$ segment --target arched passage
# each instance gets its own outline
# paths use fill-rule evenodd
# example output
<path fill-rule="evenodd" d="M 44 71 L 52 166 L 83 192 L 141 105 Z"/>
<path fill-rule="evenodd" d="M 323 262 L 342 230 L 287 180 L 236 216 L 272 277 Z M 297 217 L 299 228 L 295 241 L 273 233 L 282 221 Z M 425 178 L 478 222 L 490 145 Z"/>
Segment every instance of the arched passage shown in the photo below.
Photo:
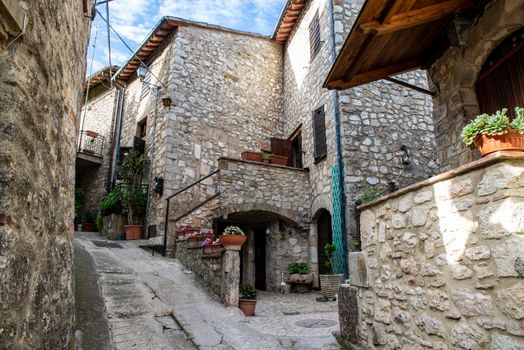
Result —
<path fill-rule="evenodd" d="M 279 213 L 267 210 L 252 210 L 250 206 L 243 209 L 251 209 L 242 211 L 237 207 L 221 208 L 222 215 L 216 217 L 213 224 L 215 232 L 220 235 L 228 225 L 238 226 L 247 234 L 247 240 L 241 250 L 240 283 L 253 285 L 260 290 L 279 291 L 282 275 L 287 276 L 287 267 L 289 263 L 304 261 L 308 261 L 307 247 L 308 243 L 307 230 L 301 228 L 295 220 Z"/>
<path fill-rule="evenodd" d="M 324 250 L 324 246 L 329 243 L 333 242 L 331 215 L 327 210 L 323 209 L 319 211 L 316 219 L 317 233 L 317 240 L 318 262 L 318 270 L 319 274 L 324 274 L 329 272 L 325 265 L 327 258 Z"/>

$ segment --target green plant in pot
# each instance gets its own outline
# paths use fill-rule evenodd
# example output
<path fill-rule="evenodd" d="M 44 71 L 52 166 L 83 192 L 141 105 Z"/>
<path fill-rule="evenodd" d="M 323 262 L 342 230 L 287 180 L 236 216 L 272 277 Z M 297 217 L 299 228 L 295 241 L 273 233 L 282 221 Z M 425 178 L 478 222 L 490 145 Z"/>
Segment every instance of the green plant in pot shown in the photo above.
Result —
<path fill-rule="evenodd" d="M 334 254 L 337 248 L 334 243 L 328 243 L 324 245 L 324 250 L 326 258 L 324 265 L 326 267 L 328 274 L 319 274 L 321 288 L 321 292 L 326 299 L 331 300 L 336 299 L 336 295 L 338 292 L 339 285 L 343 282 L 343 274 L 335 274 L 333 269 L 334 265 L 333 262 Z"/>
<path fill-rule="evenodd" d="M 140 239 L 141 225 L 139 224 L 141 217 L 144 213 L 147 201 L 147 193 L 143 190 L 142 185 L 143 179 L 149 166 L 149 162 L 146 156 L 131 149 L 125 156 L 122 163 L 119 167 L 118 170 L 123 182 L 121 189 L 122 193 L 122 202 L 127 211 L 127 219 L 128 225 L 124 225 L 124 230 L 126 239 Z"/>
<path fill-rule="evenodd" d="M 74 220 L 75 230 L 79 229 L 78 228 L 78 224 L 80 224 L 82 219 L 82 212 L 85 200 L 85 194 L 83 190 L 81 188 L 77 187 L 76 189 L 75 187 L 75 199 L 74 216 Z"/>
<path fill-rule="evenodd" d="M 121 189 L 119 186 L 116 186 L 104 196 L 101 203 L 101 207 L 102 215 L 105 216 L 110 215 L 116 213 L 121 213 L 123 205 L 123 197 Z"/>
<path fill-rule="evenodd" d="M 506 108 L 502 109 L 491 115 L 485 114 L 479 115 L 463 128 L 462 135 L 463 141 L 465 145 L 473 149 L 477 147 L 483 156 L 498 151 L 524 151 L 524 108 L 517 107 L 515 110 L 516 117 L 511 121 L 508 117 Z"/>
<path fill-rule="evenodd" d="M 239 307 L 243 312 L 247 316 L 253 316 L 255 312 L 256 306 L 257 290 L 250 284 L 240 285 L 239 296 Z"/>
<path fill-rule="evenodd" d="M 220 237 L 220 242 L 224 247 L 225 250 L 232 250 L 239 251 L 244 243 L 245 243 L 246 239 L 245 233 L 237 226 L 227 226 L 226 228 Z"/>
<path fill-rule="evenodd" d="M 91 211 L 87 211 L 85 215 L 85 218 L 83 224 L 83 230 L 87 232 L 94 232 L 95 230 L 96 224 L 95 226 L 97 214 L 96 213 Z"/>
<path fill-rule="evenodd" d="M 290 273 L 288 281 L 291 285 L 293 292 L 302 293 L 309 292 L 311 288 L 313 280 L 313 276 L 309 273 L 310 269 L 308 264 L 304 262 L 296 262 L 288 264 L 288 270 Z"/>

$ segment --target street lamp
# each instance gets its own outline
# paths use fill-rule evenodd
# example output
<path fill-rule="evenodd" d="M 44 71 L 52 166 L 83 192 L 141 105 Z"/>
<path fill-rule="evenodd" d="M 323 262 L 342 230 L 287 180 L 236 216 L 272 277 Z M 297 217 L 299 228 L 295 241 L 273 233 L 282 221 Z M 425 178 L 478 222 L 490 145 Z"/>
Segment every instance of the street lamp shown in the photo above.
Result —
<path fill-rule="evenodd" d="M 149 68 L 142 63 L 141 63 L 138 68 L 137 71 L 137 75 L 142 83 L 146 77 L 147 74 L 149 70 Z"/>

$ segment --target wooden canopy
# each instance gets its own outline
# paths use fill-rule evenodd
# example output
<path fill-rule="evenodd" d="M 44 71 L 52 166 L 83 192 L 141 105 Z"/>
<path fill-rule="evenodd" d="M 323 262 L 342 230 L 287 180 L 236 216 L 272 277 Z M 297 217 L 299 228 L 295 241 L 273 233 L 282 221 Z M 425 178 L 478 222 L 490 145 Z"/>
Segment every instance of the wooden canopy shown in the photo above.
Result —
<path fill-rule="evenodd" d="M 332 68 L 324 84 L 329 89 L 346 89 L 408 71 L 429 66 L 448 48 L 450 44 L 446 34 L 449 27 L 456 14 L 460 13 L 460 17 L 474 18 L 484 7 L 489 0 L 367 0 L 364 4 L 361 11 Z"/>

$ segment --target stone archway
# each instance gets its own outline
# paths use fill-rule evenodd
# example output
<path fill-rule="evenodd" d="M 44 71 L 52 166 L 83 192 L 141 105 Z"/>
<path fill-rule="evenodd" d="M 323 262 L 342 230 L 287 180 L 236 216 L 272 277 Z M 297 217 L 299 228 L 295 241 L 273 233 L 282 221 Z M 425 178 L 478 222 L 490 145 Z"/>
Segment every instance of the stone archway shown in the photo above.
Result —
<path fill-rule="evenodd" d="M 308 245 L 309 245 L 309 261 L 311 268 L 311 272 L 315 275 L 314 282 L 314 286 L 319 288 L 318 274 L 319 276 L 319 266 L 322 262 L 319 261 L 319 233 L 318 220 L 323 213 L 328 213 L 331 217 L 331 210 L 327 208 L 331 208 L 331 200 L 327 195 L 323 195 L 318 197 L 313 201 L 311 209 L 311 221 L 310 225 Z"/>

